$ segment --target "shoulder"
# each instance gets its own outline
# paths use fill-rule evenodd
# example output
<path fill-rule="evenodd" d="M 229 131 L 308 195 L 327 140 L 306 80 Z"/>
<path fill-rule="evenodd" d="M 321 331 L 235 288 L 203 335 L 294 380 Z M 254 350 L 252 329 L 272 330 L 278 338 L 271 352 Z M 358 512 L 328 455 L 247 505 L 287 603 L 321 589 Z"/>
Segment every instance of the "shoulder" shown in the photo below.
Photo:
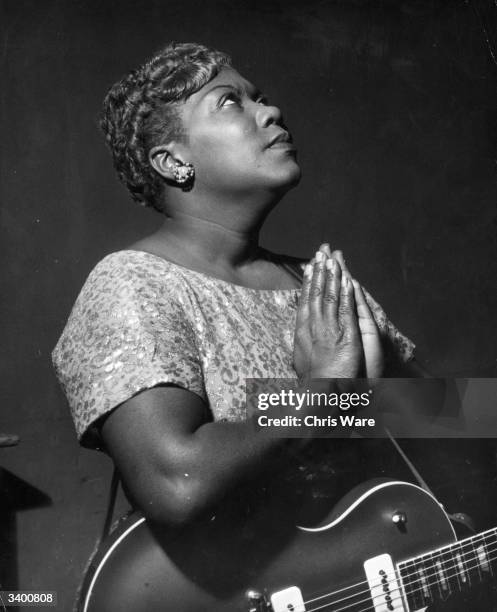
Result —
<path fill-rule="evenodd" d="M 180 292 L 185 289 L 184 280 L 172 264 L 158 257 L 145 252 L 130 250 L 123 250 L 109 254 L 96 264 L 88 276 L 76 301 L 75 308 L 85 305 L 95 307 L 104 299 L 107 303 L 108 308 L 108 300 L 129 301 L 140 298 L 149 298 L 156 301 L 166 297 L 171 301 Z"/>
<path fill-rule="evenodd" d="M 162 322 L 177 321 L 184 318 L 182 303 L 183 294 L 187 292 L 184 281 L 166 261 L 145 253 L 130 250 L 111 253 L 98 262 L 87 278 L 75 302 L 64 329 L 53 354 L 54 362 L 60 360 L 60 355 L 68 355 L 63 349 L 70 345 L 74 351 L 76 347 L 85 348 L 95 337 L 113 339 L 118 331 L 123 338 L 135 332 L 156 334 L 159 315 Z"/>
<path fill-rule="evenodd" d="M 193 331 L 181 291 L 185 294 L 187 289 L 178 272 L 165 261 L 145 253 L 121 251 L 109 255 L 99 262 L 90 273 L 78 297 L 63 331 L 52 353 L 52 359 L 56 374 L 67 396 L 78 434 L 81 439 L 97 419 L 143 390 L 150 389 L 160 384 L 173 384 L 193 391 L 204 399 L 202 374 Z"/>
<path fill-rule="evenodd" d="M 172 274 L 172 265 L 167 261 L 143 251 L 127 250 L 122 250 L 109 254 L 99 261 L 91 271 L 85 284 L 97 284 L 117 286 L 121 284 L 125 285 L 131 283 L 147 283 L 158 277 Z"/>

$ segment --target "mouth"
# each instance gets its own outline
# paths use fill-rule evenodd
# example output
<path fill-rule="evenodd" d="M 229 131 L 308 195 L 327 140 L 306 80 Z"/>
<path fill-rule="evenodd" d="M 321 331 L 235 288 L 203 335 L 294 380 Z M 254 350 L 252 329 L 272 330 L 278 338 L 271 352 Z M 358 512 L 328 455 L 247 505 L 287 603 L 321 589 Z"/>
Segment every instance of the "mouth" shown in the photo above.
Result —
<path fill-rule="evenodd" d="M 289 132 L 285 131 L 281 131 L 272 138 L 266 148 L 281 148 L 289 150 L 296 150 L 294 143 L 293 145 L 293 140 Z"/>

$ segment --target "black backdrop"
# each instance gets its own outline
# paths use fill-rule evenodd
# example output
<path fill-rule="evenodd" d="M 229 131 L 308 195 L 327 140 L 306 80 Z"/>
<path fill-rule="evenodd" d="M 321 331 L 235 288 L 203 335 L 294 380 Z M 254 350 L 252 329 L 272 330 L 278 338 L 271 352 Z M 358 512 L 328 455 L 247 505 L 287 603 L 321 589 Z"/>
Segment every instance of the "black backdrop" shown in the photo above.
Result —
<path fill-rule="evenodd" d="M 78 291 L 92 266 L 107 252 L 118 249 L 153 229 L 160 220 L 155 213 L 136 208 L 115 178 L 96 123 L 100 104 L 108 85 L 168 40 L 195 40 L 231 53 L 236 67 L 281 106 L 299 148 L 304 179 L 271 216 L 264 231 L 264 246 L 297 255 L 310 255 L 323 239 L 344 250 L 351 268 L 387 310 L 392 320 L 418 344 L 418 357 L 438 375 L 495 376 L 497 364 L 497 282 L 496 134 L 497 128 L 497 8 L 491 0 L 292 1 L 52 0 L 0 0 L 1 61 L 0 114 L 2 140 L 0 165 L 2 276 L 1 429 L 22 435 L 18 448 L 0 449 L 0 466 L 28 485 L 10 492 L 10 559 L 0 576 L 9 588 L 56 588 L 65 611 L 92 545 L 104 509 L 109 466 L 106 459 L 77 447 L 65 403 L 51 372 L 49 356 Z M 493 511 L 495 468 L 494 443 L 431 443 L 412 447 L 413 456 L 450 509 L 470 511 L 484 525 L 497 521 Z"/>

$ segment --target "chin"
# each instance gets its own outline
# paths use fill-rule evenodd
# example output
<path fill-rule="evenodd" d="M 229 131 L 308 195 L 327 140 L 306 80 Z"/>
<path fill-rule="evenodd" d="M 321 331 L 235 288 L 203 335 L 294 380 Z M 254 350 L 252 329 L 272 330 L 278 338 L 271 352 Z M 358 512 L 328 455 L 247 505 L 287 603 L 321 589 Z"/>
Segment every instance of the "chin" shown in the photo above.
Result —
<path fill-rule="evenodd" d="M 295 162 L 288 166 L 284 172 L 280 172 L 276 182 L 278 183 L 277 189 L 280 191 L 285 192 L 297 186 L 300 181 L 301 177 L 301 170 L 299 165 Z"/>

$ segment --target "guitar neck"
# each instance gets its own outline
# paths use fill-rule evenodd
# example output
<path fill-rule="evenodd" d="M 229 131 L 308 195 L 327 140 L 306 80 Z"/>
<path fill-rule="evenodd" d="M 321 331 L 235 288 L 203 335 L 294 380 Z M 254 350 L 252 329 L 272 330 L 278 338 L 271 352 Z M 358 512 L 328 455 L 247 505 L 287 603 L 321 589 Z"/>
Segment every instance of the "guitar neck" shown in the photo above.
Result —
<path fill-rule="evenodd" d="M 497 527 L 484 532 L 397 564 L 397 571 L 410 609 L 415 610 L 423 608 L 438 600 L 444 600 L 451 594 L 473 587 L 487 579 L 493 577 L 497 571 Z"/>

